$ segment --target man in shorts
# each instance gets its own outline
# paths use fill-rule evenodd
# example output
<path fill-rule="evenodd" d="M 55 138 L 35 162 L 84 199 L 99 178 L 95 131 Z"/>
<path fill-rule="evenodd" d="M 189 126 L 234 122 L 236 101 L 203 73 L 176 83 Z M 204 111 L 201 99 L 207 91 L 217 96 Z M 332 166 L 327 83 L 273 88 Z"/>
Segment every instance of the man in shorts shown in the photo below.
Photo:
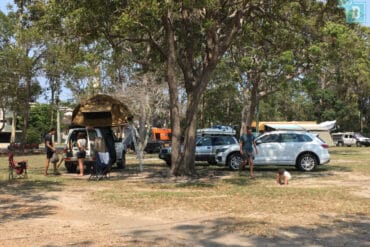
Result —
<path fill-rule="evenodd" d="M 56 130 L 55 128 L 51 128 L 49 132 L 44 136 L 45 145 L 46 153 L 46 159 L 44 175 L 47 176 L 48 174 L 48 170 L 50 162 L 50 160 L 56 150 L 56 149 L 53 145 L 52 136 L 56 134 Z M 56 164 L 52 163 L 54 164 L 54 174 L 57 175 L 59 174 L 57 170 Z"/>
<path fill-rule="evenodd" d="M 253 146 L 257 155 L 258 154 L 257 145 L 256 147 L 255 138 L 253 134 L 252 135 L 252 130 L 248 125 L 246 134 L 243 130 L 243 133 L 240 139 L 240 153 L 244 161 L 240 164 L 239 168 L 239 172 L 241 172 L 246 164 L 249 163 L 250 173 L 250 177 L 254 179 L 254 163 L 253 158 L 254 160 L 253 151 Z"/>

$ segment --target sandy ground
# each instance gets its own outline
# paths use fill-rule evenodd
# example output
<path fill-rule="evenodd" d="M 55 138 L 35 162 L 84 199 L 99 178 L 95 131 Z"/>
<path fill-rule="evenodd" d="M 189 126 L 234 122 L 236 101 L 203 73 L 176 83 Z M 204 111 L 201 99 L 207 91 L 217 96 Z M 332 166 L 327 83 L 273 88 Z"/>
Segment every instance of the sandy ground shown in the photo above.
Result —
<path fill-rule="evenodd" d="M 173 212 L 167 212 L 159 211 L 149 215 L 136 211 L 126 211 L 110 205 L 108 209 L 102 203 L 92 201 L 88 191 L 72 186 L 66 186 L 56 189 L 51 188 L 47 193 L 34 193 L 30 196 L 26 193 L 21 197 L 17 196 L 15 184 L 8 184 L 6 190 L 8 195 L 0 195 L 0 219 L 5 219 L 0 224 L 0 246 L 135 246 L 370 246 L 370 216 L 352 216 L 337 218 L 333 215 L 320 216 L 335 219 L 331 225 L 327 227 L 288 226 L 279 228 L 279 237 L 273 237 L 242 233 L 237 231 L 227 231 L 227 225 L 235 223 L 235 219 L 225 217 L 222 213 L 190 212 L 177 211 Z M 296 182 L 290 186 L 318 186 L 326 184 L 349 186 L 356 186 L 357 190 L 353 192 L 359 197 L 370 198 L 370 177 L 355 175 L 336 182 L 324 180 L 319 183 L 310 183 L 306 179 L 304 183 Z M 90 192 L 99 190 L 99 183 L 92 182 L 89 188 Z M 245 221 L 250 217 L 259 217 L 250 212 L 245 215 Z M 263 218 L 269 217 L 259 215 Z"/>

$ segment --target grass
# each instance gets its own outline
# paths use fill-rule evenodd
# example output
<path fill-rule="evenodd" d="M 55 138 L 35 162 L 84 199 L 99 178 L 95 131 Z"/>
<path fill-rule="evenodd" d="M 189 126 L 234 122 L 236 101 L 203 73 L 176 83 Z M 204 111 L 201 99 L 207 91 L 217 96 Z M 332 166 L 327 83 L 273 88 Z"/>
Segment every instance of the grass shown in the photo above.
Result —
<path fill-rule="evenodd" d="M 325 220 L 321 215 L 364 215 L 368 217 L 370 210 L 369 197 L 361 197 L 352 192 L 361 190 L 363 186 L 368 188 L 369 184 L 360 184 L 356 177 L 370 176 L 370 148 L 344 147 L 330 148 L 332 161 L 310 173 L 304 173 L 287 166 L 293 176 L 290 186 L 280 186 L 275 183 L 276 167 L 256 167 L 257 179 L 250 179 L 246 170 L 245 176 L 239 176 L 239 173 L 230 171 L 224 167 L 203 165 L 197 166 L 197 170 L 200 175 L 200 179 L 174 178 L 166 178 L 168 169 L 162 161 L 156 159 L 157 155 L 147 155 L 143 165 L 144 173 L 136 174 L 138 167 L 136 158 L 132 154 L 127 157 L 128 170 L 110 180 L 94 182 L 78 179 L 72 175 L 64 176 L 42 176 L 45 155 L 21 157 L 15 159 L 27 158 L 30 166 L 28 179 L 17 179 L 13 184 L 21 188 L 35 191 L 44 190 L 63 190 L 63 186 L 78 186 L 81 190 L 95 186 L 100 188 L 91 192 L 91 200 L 146 214 L 165 211 L 197 213 L 201 215 L 205 213 L 216 213 L 231 219 L 234 224 L 225 223 L 222 230 L 247 232 L 258 234 L 273 234 L 272 228 L 286 224 L 294 224 L 298 219 L 305 224 L 324 224 Z M 0 184 L 7 184 L 7 162 L 6 157 L 0 157 Z M 287 219 L 283 224 L 280 219 L 281 215 L 285 215 Z M 1 192 L 10 193 L 4 186 Z"/>

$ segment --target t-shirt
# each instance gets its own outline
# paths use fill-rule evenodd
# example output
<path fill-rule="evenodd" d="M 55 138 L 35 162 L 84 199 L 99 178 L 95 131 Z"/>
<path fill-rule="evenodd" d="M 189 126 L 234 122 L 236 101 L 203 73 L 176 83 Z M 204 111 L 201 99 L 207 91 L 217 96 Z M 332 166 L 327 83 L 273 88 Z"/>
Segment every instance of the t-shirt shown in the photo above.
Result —
<path fill-rule="evenodd" d="M 289 178 L 287 179 L 291 179 L 291 175 L 288 171 L 284 171 L 283 176 Z"/>
<path fill-rule="evenodd" d="M 254 135 L 250 134 L 242 134 L 241 139 L 240 139 L 242 143 L 242 147 L 243 151 L 248 152 L 253 152 L 253 143 L 255 140 L 255 139 Z"/>
<path fill-rule="evenodd" d="M 78 147 L 82 147 L 84 151 L 86 148 L 86 139 L 78 139 L 77 141 Z"/>
<path fill-rule="evenodd" d="M 52 135 L 48 133 L 44 136 L 45 146 L 46 152 L 53 152 L 53 150 L 49 148 L 46 144 L 48 141 L 49 143 L 50 144 L 48 145 L 53 146 L 52 137 Z"/>

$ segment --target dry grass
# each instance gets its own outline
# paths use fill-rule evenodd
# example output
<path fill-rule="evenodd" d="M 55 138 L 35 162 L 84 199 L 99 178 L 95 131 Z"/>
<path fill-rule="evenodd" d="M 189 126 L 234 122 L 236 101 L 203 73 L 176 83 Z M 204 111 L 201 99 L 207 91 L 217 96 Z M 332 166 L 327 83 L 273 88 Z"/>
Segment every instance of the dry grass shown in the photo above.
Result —
<path fill-rule="evenodd" d="M 44 156 L 26 156 L 30 164 L 30 177 L 26 180 L 18 180 L 14 182 L 20 186 L 41 190 L 51 184 L 57 185 L 60 190 L 65 186 L 78 186 L 81 190 L 94 187 L 100 188 L 92 191 L 91 200 L 148 215 L 160 215 L 164 218 L 169 217 L 189 217 L 205 215 L 216 215 L 225 219 L 222 225 L 216 226 L 221 230 L 230 232 L 237 231 L 264 236 L 277 234 L 274 230 L 278 227 L 294 225 L 298 222 L 303 225 L 331 224 L 331 220 L 323 216 L 337 216 L 354 215 L 368 218 L 370 206 L 370 196 L 367 190 L 365 197 L 354 193 L 369 188 L 370 162 L 370 148 L 335 148 L 331 149 L 332 160 L 330 164 L 322 167 L 311 173 L 304 173 L 288 167 L 294 177 L 289 186 L 280 186 L 275 183 L 275 177 L 276 167 L 256 167 L 257 179 L 250 179 L 246 174 L 242 176 L 223 167 L 209 166 L 202 164 L 196 167 L 199 174 L 199 179 L 177 178 L 170 178 L 166 177 L 168 169 L 163 162 L 157 159 L 155 155 L 146 157 L 143 173 L 137 173 L 137 161 L 133 155 L 127 157 L 128 169 L 121 172 L 116 172 L 111 180 L 94 182 L 78 179 L 73 175 L 43 177 L 42 173 L 44 161 Z M 4 184 L 7 178 L 6 157 L 0 157 L 0 181 Z M 280 220 L 284 214 L 284 221 Z"/>

